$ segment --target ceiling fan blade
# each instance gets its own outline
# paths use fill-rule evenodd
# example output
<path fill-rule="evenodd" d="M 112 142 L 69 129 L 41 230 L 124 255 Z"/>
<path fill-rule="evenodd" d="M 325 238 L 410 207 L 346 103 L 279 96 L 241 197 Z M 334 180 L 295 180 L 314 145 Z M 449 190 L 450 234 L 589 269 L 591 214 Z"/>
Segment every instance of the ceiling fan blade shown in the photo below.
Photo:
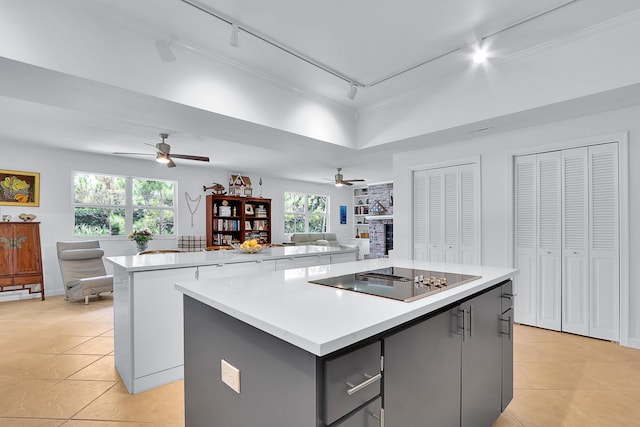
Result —
<path fill-rule="evenodd" d="M 155 156 L 157 154 L 153 153 L 141 153 L 123 152 L 114 152 L 111 154 L 118 155 L 151 155 Z"/>
<path fill-rule="evenodd" d="M 169 162 L 167 163 L 167 167 L 170 168 L 176 167 L 176 165 L 171 158 L 170 156 L 169 158 Z"/>
<path fill-rule="evenodd" d="M 209 157 L 202 156 L 188 155 L 174 154 L 170 154 L 171 157 L 175 158 L 200 161 L 208 162 L 210 161 Z"/>
<path fill-rule="evenodd" d="M 348 182 L 363 182 L 366 180 L 362 179 L 351 179 L 347 180 L 343 180 L 343 182 L 347 183 Z"/>
<path fill-rule="evenodd" d="M 344 185 L 348 186 L 352 186 L 353 184 L 351 182 L 347 181 L 342 181 L 341 183 Z"/>

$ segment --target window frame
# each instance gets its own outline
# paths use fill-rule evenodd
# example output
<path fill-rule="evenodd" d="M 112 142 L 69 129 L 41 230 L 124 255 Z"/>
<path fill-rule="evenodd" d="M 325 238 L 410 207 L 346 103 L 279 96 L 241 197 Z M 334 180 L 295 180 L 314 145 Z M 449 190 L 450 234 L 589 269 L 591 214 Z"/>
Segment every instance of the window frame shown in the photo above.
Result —
<path fill-rule="evenodd" d="M 284 235 L 289 238 L 290 238 L 292 234 L 299 233 L 312 233 L 309 231 L 310 217 L 320 215 L 324 218 L 325 229 L 322 233 L 327 233 L 331 232 L 330 209 L 330 196 L 325 194 L 317 194 L 293 191 L 284 191 L 283 196 L 283 225 Z M 304 215 L 304 220 L 305 230 L 302 232 L 286 232 L 286 219 L 287 215 L 292 215 L 296 216 Z M 304 209 L 304 213 L 298 212 L 291 212 L 286 210 L 286 204 L 287 194 L 302 196 L 304 200 L 303 205 Z M 326 199 L 325 210 L 323 214 L 315 213 L 310 213 L 308 208 L 310 196 L 318 197 L 322 197 Z"/>
<path fill-rule="evenodd" d="M 71 225 L 72 231 L 72 236 L 77 239 L 94 239 L 98 238 L 101 240 L 128 240 L 127 235 L 133 231 L 133 212 L 137 209 L 145 209 L 161 211 L 170 211 L 173 215 L 173 230 L 171 234 L 153 234 L 154 240 L 173 239 L 179 234 L 177 229 L 178 215 L 178 180 L 123 175 L 107 173 L 80 171 L 72 171 L 71 187 L 72 217 Z M 106 176 L 125 179 L 125 188 L 124 203 L 120 205 L 108 204 L 84 203 L 76 202 L 76 187 L 75 183 L 77 175 Z M 124 233 L 119 235 L 76 235 L 75 230 L 76 225 L 75 220 L 75 212 L 76 208 L 95 208 L 118 209 L 124 210 Z M 133 205 L 133 184 L 134 180 L 153 181 L 160 181 L 173 183 L 173 206 L 159 206 L 137 205 Z"/>

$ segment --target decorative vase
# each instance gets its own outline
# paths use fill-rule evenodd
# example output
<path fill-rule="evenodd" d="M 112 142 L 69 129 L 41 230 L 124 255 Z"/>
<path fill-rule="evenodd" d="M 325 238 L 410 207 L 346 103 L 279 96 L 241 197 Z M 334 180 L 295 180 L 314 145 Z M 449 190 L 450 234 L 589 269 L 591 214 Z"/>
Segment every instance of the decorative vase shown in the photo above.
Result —
<path fill-rule="evenodd" d="M 142 252 L 146 250 L 147 250 L 148 245 L 148 241 L 136 241 L 136 245 L 137 249 L 138 252 Z"/>

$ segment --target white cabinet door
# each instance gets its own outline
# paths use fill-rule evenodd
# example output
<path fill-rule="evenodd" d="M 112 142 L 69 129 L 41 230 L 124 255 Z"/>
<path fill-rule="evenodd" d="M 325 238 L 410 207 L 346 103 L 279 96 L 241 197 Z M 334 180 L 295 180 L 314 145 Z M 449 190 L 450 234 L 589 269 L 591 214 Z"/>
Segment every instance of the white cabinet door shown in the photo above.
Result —
<path fill-rule="evenodd" d="M 416 171 L 414 174 L 414 199 L 413 203 L 414 209 L 413 245 L 414 249 L 413 254 L 413 259 L 423 261 L 428 261 L 427 234 L 427 171 Z"/>
<path fill-rule="evenodd" d="M 179 282 L 192 281 L 196 279 L 196 267 L 188 268 L 137 272 L 133 273 L 133 298 L 135 310 L 133 314 L 133 331 L 134 342 L 131 343 L 133 347 L 133 375 L 134 381 L 148 375 L 164 371 L 173 368 L 181 368 L 183 364 L 183 294 L 175 289 L 175 284 Z M 135 301 L 146 301 L 146 303 L 135 303 Z"/>
<path fill-rule="evenodd" d="M 441 170 L 429 170 L 427 174 L 427 228 L 428 250 L 428 260 L 435 262 L 445 262 L 444 249 L 444 232 L 443 228 L 444 218 L 444 207 L 443 176 Z"/>
<path fill-rule="evenodd" d="M 537 245 L 536 198 L 537 191 L 536 168 L 536 155 L 520 156 L 515 159 L 514 171 L 515 181 L 515 267 L 519 269 L 519 273 L 514 279 L 515 309 L 515 322 L 535 326 L 537 325 L 537 261 L 536 257 Z"/>
<path fill-rule="evenodd" d="M 459 240 L 460 254 L 460 262 L 463 264 L 480 264 L 480 252 L 479 247 L 481 223 L 480 222 L 480 208 L 479 204 L 480 198 L 479 187 L 480 187 L 478 170 L 477 165 L 472 164 L 460 166 L 460 236 Z"/>
<path fill-rule="evenodd" d="M 546 328 L 557 330 L 561 330 L 561 206 L 561 152 L 557 151 L 537 155 L 538 189 L 537 205 L 538 234 L 538 300 L 537 325 Z"/>
<path fill-rule="evenodd" d="M 619 270 L 618 171 L 618 161 L 617 144 L 605 144 L 589 147 L 589 181 L 590 187 L 589 208 L 591 217 L 589 234 L 590 238 L 590 321 L 590 336 L 610 340 L 619 340 Z"/>
<path fill-rule="evenodd" d="M 450 263 L 460 263 L 459 248 L 459 230 L 460 226 L 459 217 L 460 192 L 459 185 L 459 167 L 446 168 L 443 172 L 443 205 L 444 209 L 443 214 L 443 249 L 445 262 Z"/>
<path fill-rule="evenodd" d="M 587 147 L 562 151 L 562 214 L 563 218 L 562 239 L 562 330 L 568 332 L 584 335 L 589 335 L 589 298 L 588 237 L 588 179 Z"/>
<path fill-rule="evenodd" d="M 263 260 L 265 261 L 236 263 L 202 266 L 198 266 L 198 280 L 215 280 L 218 278 L 236 276 L 234 275 L 256 274 L 262 272 L 271 272 L 275 271 L 275 260 Z"/>

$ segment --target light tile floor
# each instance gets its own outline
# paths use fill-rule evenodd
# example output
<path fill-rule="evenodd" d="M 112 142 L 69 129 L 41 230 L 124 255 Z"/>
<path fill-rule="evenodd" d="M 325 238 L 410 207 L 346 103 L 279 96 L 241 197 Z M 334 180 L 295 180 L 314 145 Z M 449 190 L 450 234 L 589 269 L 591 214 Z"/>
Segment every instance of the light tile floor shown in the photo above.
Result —
<path fill-rule="evenodd" d="M 184 426 L 183 382 L 179 381 L 135 395 L 128 394 L 114 367 L 113 344 L 113 307 L 111 298 L 92 299 L 90 305 L 66 302 L 62 297 L 49 297 L 43 302 L 35 299 L 0 303 L 0 427 L 83 427 Z M 640 427 L 640 351 L 621 347 L 618 344 L 524 326 L 515 325 L 514 381 L 515 398 L 493 427 L 610 427 Z"/>

